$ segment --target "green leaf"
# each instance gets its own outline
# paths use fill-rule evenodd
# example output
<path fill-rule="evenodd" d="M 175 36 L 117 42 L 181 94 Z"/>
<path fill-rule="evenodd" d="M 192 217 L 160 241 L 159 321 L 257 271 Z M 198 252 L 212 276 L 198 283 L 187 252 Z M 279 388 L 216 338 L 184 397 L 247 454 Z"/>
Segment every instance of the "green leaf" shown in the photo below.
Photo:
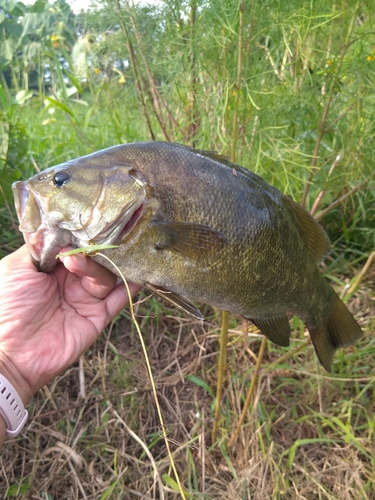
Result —
<path fill-rule="evenodd" d="M 162 477 L 163 480 L 166 485 L 173 490 L 177 492 L 180 492 L 180 489 L 178 484 L 171 476 L 167 474 L 163 474 Z M 185 489 L 183 489 L 184 495 L 188 498 L 193 498 L 195 497 L 191 494 Z"/>
<path fill-rule="evenodd" d="M 28 158 L 28 137 L 25 129 L 16 119 L 11 119 L 5 112 L 2 116 L 0 113 L 0 182 L 7 198 L 11 199 L 12 190 L 10 185 L 21 178 L 21 171 L 25 173 L 27 168 Z"/>
<path fill-rule="evenodd" d="M 69 114 L 70 116 L 74 117 L 74 113 L 69 109 L 69 107 L 59 101 L 48 96 L 45 96 L 46 101 L 47 100 L 58 108 Z"/>
<path fill-rule="evenodd" d="M 14 484 L 10 485 L 6 493 L 5 494 L 5 498 L 11 498 L 15 497 L 19 498 L 22 495 L 26 494 L 27 492 L 30 488 L 30 484 L 26 483 L 24 484 Z"/>
<path fill-rule="evenodd" d="M 6 61 L 10 62 L 13 58 L 13 56 L 17 46 L 17 41 L 12 38 L 9 38 L 5 40 L 0 44 L 0 57 L 4 58 Z"/>
<path fill-rule="evenodd" d="M 30 8 L 30 13 L 40 13 L 45 11 L 48 6 L 48 2 L 44 0 L 37 0 Z"/>
<path fill-rule="evenodd" d="M 28 13 L 23 19 L 23 28 L 22 32 L 21 37 L 22 38 L 31 33 L 34 33 L 38 27 L 42 24 L 41 20 L 42 16 L 38 14 Z"/>
<path fill-rule="evenodd" d="M 17 3 L 18 3 L 17 0 L 0 0 L 0 7 L 4 9 L 6 12 L 11 13 L 14 8 L 15 8 Z"/>
<path fill-rule="evenodd" d="M 189 380 L 199 386 L 206 390 L 213 398 L 215 397 L 214 393 L 208 384 L 203 380 L 199 378 L 194 375 L 188 375 L 187 374 L 186 379 Z"/>
<path fill-rule="evenodd" d="M 335 440 L 326 438 L 309 438 L 311 439 L 305 438 L 307 439 L 302 439 L 296 440 L 292 446 L 289 450 L 289 453 L 288 464 L 290 468 L 292 467 L 297 449 L 298 447 L 318 443 L 330 444 L 335 442 Z M 282 454 L 284 455 L 286 454 L 288 450 L 287 450 Z"/>
<path fill-rule="evenodd" d="M 119 481 L 119 478 L 117 478 L 110 486 L 110 487 L 106 489 L 104 493 L 101 495 L 100 500 L 105 500 L 110 497 L 111 494 L 114 489 L 117 485 Z"/>
<path fill-rule="evenodd" d="M 28 100 L 32 98 L 33 94 L 33 92 L 25 90 L 22 90 L 16 94 L 15 99 L 16 104 L 21 105 L 25 104 Z"/>

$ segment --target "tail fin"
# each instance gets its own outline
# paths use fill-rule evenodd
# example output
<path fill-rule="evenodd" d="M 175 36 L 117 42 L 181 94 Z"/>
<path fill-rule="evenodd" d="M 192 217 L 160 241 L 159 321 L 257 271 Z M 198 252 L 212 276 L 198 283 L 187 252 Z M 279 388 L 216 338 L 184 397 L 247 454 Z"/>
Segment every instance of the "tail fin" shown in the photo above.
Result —
<path fill-rule="evenodd" d="M 362 331 L 352 315 L 334 291 L 334 305 L 333 310 L 326 322 L 318 325 L 308 325 L 308 327 L 315 350 L 320 361 L 323 366 L 327 371 L 331 371 L 334 352 L 338 347 L 344 347 L 354 343 L 362 336 Z"/>

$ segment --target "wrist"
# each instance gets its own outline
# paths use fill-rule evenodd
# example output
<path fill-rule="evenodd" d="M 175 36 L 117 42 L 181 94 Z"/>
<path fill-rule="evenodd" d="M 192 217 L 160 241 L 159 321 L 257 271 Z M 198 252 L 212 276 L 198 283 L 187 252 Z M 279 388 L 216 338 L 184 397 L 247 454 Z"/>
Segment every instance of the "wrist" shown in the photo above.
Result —
<path fill-rule="evenodd" d="M 2 417 L 2 421 L 0 427 L 4 428 L 4 422 L 6 429 L 6 434 L 10 437 L 16 437 L 21 431 L 28 419 L 28 414 L 19 395 L 16 390 L 6 377 L 0 374 L 0 413 Z"/>
<path fill-rule="evenodd" d="M 30 385 L 24 377 L 20 373 L 15 364 L 11 361 L 9 357 L 2 352 L 0 352 L 0 374 L 4 376 L 12 385 L 17 392 L 25 407 L 28 404 L 35 391 L 33 391 Z"/>
<path fill-rule="evenodd" d="M 23 378 L 16 367 L 4 353 L 0 351 L 0 388 L 1 392 L 0 397 L 0 447 L 2 444 L 7 433 L 12 438 L 18 434 L 28 419 L 28 414 L 24 407 L 29 403 L 32 395 L 31 387 Z"/>

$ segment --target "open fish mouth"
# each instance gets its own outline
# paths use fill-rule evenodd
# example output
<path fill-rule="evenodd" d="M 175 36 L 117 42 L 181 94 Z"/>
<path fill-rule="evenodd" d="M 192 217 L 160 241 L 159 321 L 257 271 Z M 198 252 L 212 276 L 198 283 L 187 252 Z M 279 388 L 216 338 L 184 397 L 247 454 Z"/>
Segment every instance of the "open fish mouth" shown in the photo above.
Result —
<path fill-rule="evenodd" d="M 30 254 L 34 263 L 38 269 L 44 272 L 51 272 L 57 264 L 56 257 L 61 250 L 72 243 L 72 236 L 70 232 L 66 230 L 60 229 L 51 230 L 43 224 L 37 230 L 36 232 L 24 233 L 24 238 Z"/>
<path fill-rule="evenodd" d="M 89 238 L 91 243 L 103 245 L 104 244 L 121 244 L 127 236 L 141 219 L 144 213 L 145 204 L 144 197 L 142 197 L 129 207 L 123 211 L 121 215 L 106 228 L 93 238 Z"/>
<path fill-rule="evenodd" d="M 72 243 L 72 234 L 68 231 L 59 227 L 50 227 L 35 195 L 26 182 L 15 182 L 13 186 L 17 215 L 20 221 L 20 229 L 23 233 L 25 242 L 33 261 L 37 268 L 43 271 L 48 272 L 52 271 L 56 265 L 56 256 L 62 248 Z"/>
<path fill-rule="evenodd" d="M 142 218 L 144 214 L 145 204 L 143 200 L 142 200 L 141 204 L 136 208 L 128 219 L 125 225 L 123 226 L 122 231 L 120 231 L 116 240 L 119 242 L 123 241 L 124 239 L 131 231 Z"/>
<path fill-rule="evenodd" d="M 39 227 L 35 232 L 24 233 L 25 240 L 30 253 L 34 261 L 38 268 L 45 272 L 51 272 L 56 265 L 56 256 L 60 253 L 61 249 L 69 245 L 77 247 L 86 247 L 92 245 L 101 245 L 118 244 L 122 243 L 127 236 L 141 219 L 144 212 L 144 208 L 145 204 L 143 200 L 139 200 L 130 207 L 127 208 L 118 218 L 103 231 L 91 239 L 83 239 L 75 237 L 75 231 L 71 231 L 58 227 L 54 228 L 50 228 L 43 223 Z M 86 227 L 87 237 L 90 233 L 90 227 Z M 80 236 L 82 236 L 82 230 L 80 230 Z"/>

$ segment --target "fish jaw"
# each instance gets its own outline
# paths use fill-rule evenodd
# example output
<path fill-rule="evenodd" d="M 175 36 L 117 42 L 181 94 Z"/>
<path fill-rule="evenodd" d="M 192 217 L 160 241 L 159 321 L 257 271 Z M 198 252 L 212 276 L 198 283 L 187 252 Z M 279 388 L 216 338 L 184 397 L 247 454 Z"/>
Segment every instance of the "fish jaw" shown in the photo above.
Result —
<path fill-rule="evenodd" d="M 23 234 L 25 242 L 34 263 L 38 269 L 44 272 L 52 272 L 56 265 L 56 256 L 62 248 L 72 243 L 72 233 L 59 227 L 50 228 L 45 220 L 36 199 L 27 182 L 17 182 L 12 185 L 14 195 L 17 214 L 20 222 L 20 230 Z"/>
<path fill-rule="evenodd" d="M 24 233 L 24 238 L 35 265 L 42 271 L 48 273 L 54 270 L 57 263 L 56 257 L 62 248 L 72 244 L 72 235 L 68 231 L 58 228 L 52 230 L 43 224 L 37 230 L 36 232 Z"/>

